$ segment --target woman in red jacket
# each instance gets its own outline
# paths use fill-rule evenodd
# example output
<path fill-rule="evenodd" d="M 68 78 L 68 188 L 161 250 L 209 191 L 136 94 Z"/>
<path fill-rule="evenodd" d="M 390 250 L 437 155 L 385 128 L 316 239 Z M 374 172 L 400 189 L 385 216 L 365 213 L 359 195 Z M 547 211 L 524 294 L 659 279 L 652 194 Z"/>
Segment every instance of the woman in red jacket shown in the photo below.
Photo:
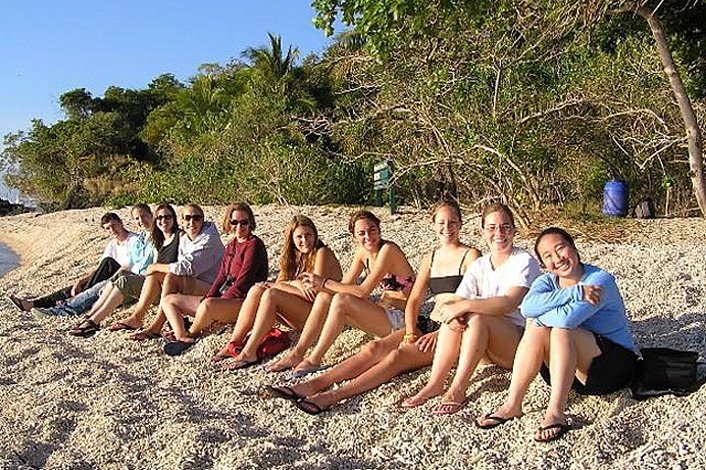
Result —
<path fill-rule="evenodd" d="M 193 345 L 199 334 L 215 322 L 230 324 L 236 321 L 243 302 L 249 290 L 255 283 L 265 281 L 268 275 L 268 261 L 266 248 L 262 240 L 253 234 L 256 224 L 252 210 L 245 202 L 228 205 L 223 222 L 223 231 L 232 233 L 235 237 L 227 246 L 217 275 L 205 297 L 180 294 L 170 294 L 163 299 L 162 308 L 173 330 L 173 337 L 164 345 L 165 352 L 169 355 L 178 355 Z M 195 315 L 194 323 L 187 329 L 184 323 L 184 315 Z"/>

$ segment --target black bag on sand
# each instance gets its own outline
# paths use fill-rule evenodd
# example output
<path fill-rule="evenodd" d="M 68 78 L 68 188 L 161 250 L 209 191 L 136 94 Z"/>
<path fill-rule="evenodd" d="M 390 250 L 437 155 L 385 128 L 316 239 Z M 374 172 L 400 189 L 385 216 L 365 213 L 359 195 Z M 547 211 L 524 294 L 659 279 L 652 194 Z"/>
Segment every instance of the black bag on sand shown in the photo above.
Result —
<path fill-rule="evenodd" d="M 669 394 L 680 396 L 685 396 L 699 389 L 706 381 L 706 377 L 698 378 L 697 365 L 706 363 L 698 361 L 698 353 L 690 351 L 681 351 L 668 348 L 642 348 L 641 353 L 642 357 L 638 361 L 630 388 L 634 399 L 639 400 Z"/>

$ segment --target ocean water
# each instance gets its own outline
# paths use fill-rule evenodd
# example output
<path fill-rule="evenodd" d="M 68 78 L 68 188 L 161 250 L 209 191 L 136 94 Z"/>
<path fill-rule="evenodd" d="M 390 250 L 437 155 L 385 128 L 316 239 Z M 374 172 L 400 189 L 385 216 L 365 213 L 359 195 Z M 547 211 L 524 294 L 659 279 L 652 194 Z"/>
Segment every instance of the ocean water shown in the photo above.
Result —
<path fill-rule="evenodd" d="M 19 257 L 4 244 L 0 243 L 0 277 L 18 266 L 20 261 Z"/>

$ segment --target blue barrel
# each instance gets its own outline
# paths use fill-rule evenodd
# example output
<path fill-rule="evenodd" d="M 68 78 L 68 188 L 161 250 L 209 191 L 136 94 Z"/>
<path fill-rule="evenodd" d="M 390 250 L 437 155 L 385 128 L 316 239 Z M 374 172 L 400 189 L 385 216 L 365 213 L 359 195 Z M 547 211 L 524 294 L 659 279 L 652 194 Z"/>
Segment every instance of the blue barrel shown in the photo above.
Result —
<path fill-rule="evenodd" d="M 628 212 L 628 188 L 626 182 L 619 180 L 612 180 L 605 183 L 603 195 L 604 197 L 603 209 L 602 211 L 605 215 L 617 217 L 624 217 Z"/>

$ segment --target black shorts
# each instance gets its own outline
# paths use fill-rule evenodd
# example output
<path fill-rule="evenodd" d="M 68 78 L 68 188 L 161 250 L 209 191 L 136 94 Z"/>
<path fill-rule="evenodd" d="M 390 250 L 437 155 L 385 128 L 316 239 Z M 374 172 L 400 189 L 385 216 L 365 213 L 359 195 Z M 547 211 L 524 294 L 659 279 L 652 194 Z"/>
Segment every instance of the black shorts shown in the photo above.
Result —
<path fill-rule="evenodd" d="M 604 395 L 609 394 L 629 385 L 632 378 L 637 361 L 637 357 L 635 353 L 605 338 L 594 333 L 595 340 L 602 353 L 593 359 L 589 368 L 586 384 L 582 384 L 576 377 L 571 388 L 580 395 Z M 539 372 L 547 384 L 551 385 L 549 369 L 544 363 Z"/>

